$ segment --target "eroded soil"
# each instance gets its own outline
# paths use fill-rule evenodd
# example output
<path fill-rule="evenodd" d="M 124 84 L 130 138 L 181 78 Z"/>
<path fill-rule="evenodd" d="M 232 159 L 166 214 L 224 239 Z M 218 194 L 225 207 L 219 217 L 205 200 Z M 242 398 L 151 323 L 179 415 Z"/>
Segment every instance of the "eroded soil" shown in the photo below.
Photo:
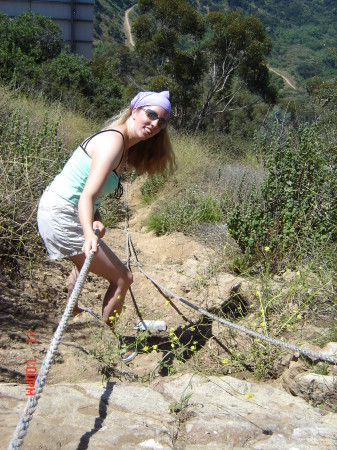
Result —
<path fill-rule="evenodd" d="M 135 277 L 131 292 L 127 296 L 124 311 L 117 327 L 118 339 L 94 317 L 86 313 L 70 319 L 57 352 L 47 380 L 49 384 L 76 381 L 96 381 L 102 377 L 116 376 L 130 380 L 144 381 L 179 371 L 191 371 L 219 375 L 229 373 L 243 379 L 255 379 L 257 374 L 276 382 L 297 356 L 274 348 L 269 354 L 277 353 L 273 362 L 258 354 L 265 351 L 264 343 L 252 344 L 252 339 L 244 335 L 234 334 L 222 325 L 202 319 L 201 314 L 180 301 L 157 288 L 137 267 L 131 255 L 131 267 Z M 123 221 L 115 228 L 107 231 L 105 240 L 114 250 L 124 263 L 128 258 L 126 229 L 130 233 L 135 254 L 142 269 L 167 290 L 193 304 L 213 312 L 225 312 L 228 319 L 238 321 L 246 316 L 257 307 L 252 284 L 234 275 L 215 269 L 216 252 L 200 242 L 180 233 L 159 237 L 146 231 L 142 223 L 149 210 L 139 200 L 139 183 L 129 186 L 128 199 L 130 212 L 128 221 Z M 46 258 L 36 272 L 19 287 L 2 276 L 0 283 L 1 304 L 0 309 L 1 334 L 0 355 L 0 374 L 2 382 L 25 383 L 27 360 L 35 359 L 38 371 L 67 303 L 66 280 L 72 265 L 67 261 L 51 262 Z M 106 285 L 105 281 L 89 275 L 81 293 L 79 303 L 100 313 Z M 140 319 L 165 321 L 167 330 L 150 334 L 146 337 L 134 328 Z M 126 346 L 138 346 L 138 356 L 128 365 L 122 364 L 119 349 L 122 341 Z M 301 339 L 311 339 L 320 333 L 320 324 L 309 324 L 301 329 Z M 27 342 L 32 336 L 28 332 L 36 332 L 36 343 Z M 287 338 L 295 341 L 300 337 L 289 332 Z M 306 365 L 302 364 L 301 371 L 309 370 Z M 243 357 L 238 355 L 247 350 Z M 238 354 L 235 362 L 235 350 Z"/>

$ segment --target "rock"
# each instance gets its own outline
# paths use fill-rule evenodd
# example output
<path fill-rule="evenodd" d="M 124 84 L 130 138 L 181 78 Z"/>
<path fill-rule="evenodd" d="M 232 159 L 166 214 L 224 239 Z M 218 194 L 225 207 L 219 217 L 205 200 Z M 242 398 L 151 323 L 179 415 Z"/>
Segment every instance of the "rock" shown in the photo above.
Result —
<path fill-rule="evenodd" d="M 289 367 L 282 375 L 281 379 L 283 388 L 288 392 L 294 395 L 298 395 L 298 390 L 297 390 L 295 378 L 300 374 L 306 371 L 306 367 L 304 363 L 301 361 L 291 361 Z"/>
<path fill-rule="evenodd" d="M 208 448 L 221 449 L 231 449 L 235 448 L 284 450 L 292 448 L 301 450 L 318 449 L 334 449 L 336 442 L 336 415 L 327 411 L 324 415 L 301 399 L 269 385 L 248 382 L 229 377 L 208 377 L 186 374 L 173 377 L 162 378 L 148 385 L 116 381 L 111 381 L 104 385 L 97 383 L 83 383 L 46 385 L 29 426 L 23 445 L 26 450 L 34 450 L 38 448 L 57 449 L 134 449 L 139 448 L 164 449 L 176 448 L 191 450 Z M 0 384 L 1 398 L 0 403 L 2 411 L 0 426 L 3 448 L 7 448 L 26 402 L 24 384 Z"/>
<path fill-rule="evenodd" d="M 325 354 L 329 356 L 332 356 L 337 358 L 337 342 L 328 342 L 321 350 L 320 348 L 320 352 Z"/>
<path fill-rule="evenodd" d="M 328 356 L 332 356 L 334 355 L 332 351 L 332 348 L 334 347 L 325 346 L 324 349 L 323 349 L 318 346 L 313 345 L 309 343 L 304 343 L 302 346 L 303 349 L 312 352 L 314 355 L 315 353 L 322 354 L 327 354 Z M 316 362 L 320 361 L 320 359 L 310 355 L 308 355 L 306 356 L 314 362 Z"/>
<path fill-rule="evenodd" d="M 296 388 L 298 394 L 308 401 L 312 401 L 315 405 L 333 402 L 336 406 L 337 398 L 337 381 L 335 376 L 329 375 L 324 375 L 312 373 L 304 373 L 299 375 L 295 378 Z"/>

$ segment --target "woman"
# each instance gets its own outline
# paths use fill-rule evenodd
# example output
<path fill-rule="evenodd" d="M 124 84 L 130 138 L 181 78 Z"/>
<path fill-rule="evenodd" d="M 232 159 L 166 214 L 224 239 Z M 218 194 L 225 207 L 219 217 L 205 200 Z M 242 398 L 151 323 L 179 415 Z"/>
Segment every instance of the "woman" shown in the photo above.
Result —
<path fill-rule="evenodd" d="M 86 139 L 75 151 L 64 167 L 44 193 L 40 201 L 38 211 L 38 227 L 51 259 L 67 257 L 75 264 L 68 281 L 68 295 L 70 295 L 85 259 L 91 249 L 95 253 L 89 270 L 97 275 L 103 277 L 110 283 L 104 298 L 102 308 L 102 319 L 113 329 L 113 325 L 108 318 L 121 313 L 125 296 L 133 280 L 133 276 L 108 246 L 99 238 L 103 238 L 105 231 L 98 208 L 103 195 L 114 192 L 117 187 L 126 162 L 140 174 L 146 173 L 149 175 L 172 172 L 175 166 L 175 159 L 166 128 L 171 109 L 168 91 L 158 92 L 139 92 L 131 102 L 131 106 L 119 118 L 111 120 L 101 131 Z M 74 315 L 86 310 L 75 304 Z M 99 228 L 99 237 L 93 231 Z"/>

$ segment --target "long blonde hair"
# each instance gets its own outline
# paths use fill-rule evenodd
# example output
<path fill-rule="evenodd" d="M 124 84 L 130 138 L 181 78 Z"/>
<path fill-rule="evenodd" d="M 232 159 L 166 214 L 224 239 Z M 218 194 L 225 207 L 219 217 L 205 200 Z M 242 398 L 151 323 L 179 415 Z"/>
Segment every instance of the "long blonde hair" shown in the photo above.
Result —
<path fill-rule="evenodd" d="M 139 175 L 144 174 L 151 176 L 155 174 L 161 174 L 165 176 L 172 174 L 176 168 L 175 156 L 167 130 L 167 127 L 153 137 L 144 141 L 141 141 L 129 148 L 128 155 L 128 167 L 134 168 Z M 114 127 L 113 126 L 124 124 L 131 115 L 131 106 L 118 115 L 113 117 L 106 122 L 103 129 Z"/>

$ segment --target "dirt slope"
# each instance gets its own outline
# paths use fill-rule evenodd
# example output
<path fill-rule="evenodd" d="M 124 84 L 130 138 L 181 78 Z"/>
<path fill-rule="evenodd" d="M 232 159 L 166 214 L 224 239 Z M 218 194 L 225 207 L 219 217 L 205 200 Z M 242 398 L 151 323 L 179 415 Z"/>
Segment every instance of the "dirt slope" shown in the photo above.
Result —
<path fill-rule="evenodd" d="M 19 288 L 2 276 L 0 287 L 1 293 L 0 319 L 1 323 L 1 336 L 0 355 L 1 381 L 7 382 L 14 381 L 25 383 L 26 359 L 35 358 L 39 367 L 63 313 L 66 303 L 66 279 L 71 266 L 68 261 L 49 262 L 47 257 L 37 272 Z M 212 254 L 209 249 L 194 240 L 179 233 L 161 237 L 157 237 L 143 228 L 142 222 L 148 212 L 148 208 L 141 205 L 138 194 L 139 186 L 136 181 L 129 189 L 128 195 L 129 199 L 130 217 L 128 228 L 141 267 L 162 285 L 173 292 L 205 307 L 218 303 L 229 294 L 232 285 L 236 283 L 235 277 L 227 274 L 214 290 L 207 296 L 204 289 L 200 289 L 200 280 L 206 279 L 212 259 Z M 69 381 L 78 377 L 84 380 L 97 379 L 97 372 L 101 367 L 99 363 L 88 356 L 93 347 L 97 344 L 96 334 L 101 328 L 101 324 L 90 315 L 86 313 L 71 319 L 61 343 L 57 357 L 48 377 L 48 383 Z M 134 282 L 132 289 L 134 301 L 128 293 L 126 300 L 126 309 L 120 321 L 120 332 L 132 336 L 136 336 L 135 326 L 141 317 L 146 320 L 165 320 L 168 330 L 197 319 L 199 315 L 175 300 L 176 308 L 166 304 L 167 300 L 143 274 L 133 264 Z M 94 276 L 89 276 L 83 288 L 80 298 L 80 304 L 100 312 L 106 286 L 106 282 Z M 105 240 L 122 260 L 126 262 L 126 241 L 125 222 L 123 221 L 118 227 L 107 232 Z M 138 374 L 143 375 L 148 369 L 150 355 L 145 354 L 138 357 L 133 367 Z M 36 330 L 37 342 L 33 344 L 25 341 L 30 336 L 26 334 Z M 153 362 L 154 367 L 159 358 L 157 354 Z"/>

